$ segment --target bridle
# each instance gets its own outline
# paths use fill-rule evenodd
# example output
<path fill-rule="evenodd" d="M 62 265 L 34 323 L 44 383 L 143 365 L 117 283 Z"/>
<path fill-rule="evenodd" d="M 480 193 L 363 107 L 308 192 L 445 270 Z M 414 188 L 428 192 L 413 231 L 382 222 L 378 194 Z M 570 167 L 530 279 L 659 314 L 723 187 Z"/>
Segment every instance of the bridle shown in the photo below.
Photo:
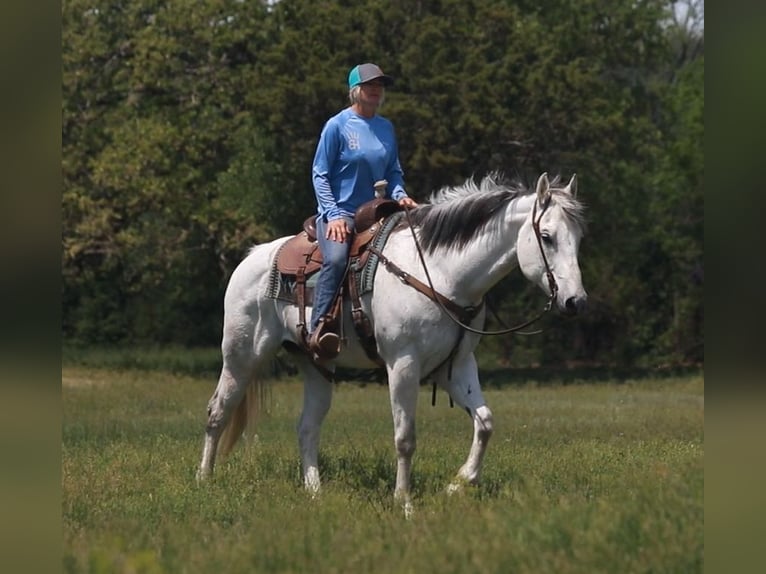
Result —
<path fill-rule="evenodd" d="M 491 336 L 502 335 L 514 332 L 521 332 L 518 334 L 535 334 L 540 332 L 529 333 L 520 331 L 536 322 L 551 309 L 558 292 L 558 287 L 548 261 L 543 247 L 540 229 L 540 222 L 551 201 L 552 196 L 548 195 L 537 216 L 537 199 L 535 199 L 532 214 L 532 225 L 545 267 L 549 290 L 548 300 L 542 311 L 532 318 L 518 325 L 500 330 L 488 331 L 472 327 L 454 313 L 455 307 L 462 310 L 460 314 L 462 318 L 468 317 L 471 319 L 477 315 L 484 304 L 484 298 L 478 306 L 459 307 L 437 292 L 434 287 L 419 243 L 410 217 L 409 208 L 405 208 L 405 214 L 428 284 L 430 291 L 429 297 L 438 303 L 442 310 L 453 322 L 464 330 L 478 335 Z M 450 303 L 453 310 L 448 309 L 445 300 Z"/>

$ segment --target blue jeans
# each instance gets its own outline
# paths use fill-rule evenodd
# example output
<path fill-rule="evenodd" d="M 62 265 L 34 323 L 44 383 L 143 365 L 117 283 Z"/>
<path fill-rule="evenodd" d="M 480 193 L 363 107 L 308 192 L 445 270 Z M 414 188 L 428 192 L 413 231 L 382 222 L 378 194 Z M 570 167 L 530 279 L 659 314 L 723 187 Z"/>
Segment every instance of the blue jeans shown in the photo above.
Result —
<path fill-rule="evenodd" d="M 323 259 L 321 270 L 315 289 L 309 334 L 313 333 L 317 326 L 320 319 L 331 311 L 332 304 L 338 291 L 347 267 L 350 248 L 353 235 L 349 235 L 345 243 L 331 240 L 326 238 L 327 223 L 323 217 L 317 217 L 316 224 L 317 239 Z M 349 228 L 353 231 L 354 227 L 353 218 L 344 218 Z"/>

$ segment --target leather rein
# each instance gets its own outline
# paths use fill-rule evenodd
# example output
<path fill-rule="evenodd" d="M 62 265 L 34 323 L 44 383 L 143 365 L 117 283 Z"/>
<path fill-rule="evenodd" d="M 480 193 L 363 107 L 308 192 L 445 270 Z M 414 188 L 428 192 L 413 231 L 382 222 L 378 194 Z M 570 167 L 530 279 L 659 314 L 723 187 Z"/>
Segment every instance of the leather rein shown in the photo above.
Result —
<path fill-rule="evenodd" d="M 545 267 L 550 294 L 547 302 L 542 311 L 531 319 L 512 327 L 494 331 L 488 331 L 472 327 L 468 324 L 477 316 L 484 304 L 484 298 L 478 306 L 461 306 L 436 291 L 429 272 L 410 217 L 409 208 L 405 208 L 405 215 L 428 283 L 427 285 L 400 268 L 383 255 L 381 251 L 374 248 L 370 248 L 379 258 L 389 271 L 399 278 L 402 282 L 411 286 L 437 303 L 445 314 L 457 325 L 465 331 L 480 335 L 492 336 L 518 332 L 539 320 L 543 315 L 551 309 L 558 291 L 558 287 L 544 251 L 540 229 L 540 221 L 551 200 L 549 195 L 537 216 L 537 200 L 535 200 L 532 215 L 532 224 L 540 251 Z M 534 334 L 539 332 L 521 334 Z"/>

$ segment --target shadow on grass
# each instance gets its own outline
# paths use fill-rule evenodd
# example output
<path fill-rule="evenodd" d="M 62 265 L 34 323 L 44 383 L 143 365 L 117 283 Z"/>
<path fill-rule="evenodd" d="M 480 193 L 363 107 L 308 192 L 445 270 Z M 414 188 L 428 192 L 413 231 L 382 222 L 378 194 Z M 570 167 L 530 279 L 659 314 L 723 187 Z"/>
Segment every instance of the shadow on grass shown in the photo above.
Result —
<path fill-rule="evenodd" d="M 561 367 L 557 368 L 545 367 L 524 368 L 480 369 L 480 377 L 483 388 L 499 388 L 507 386 L 521 386 L 532 382 L 542 385 L 564 385 L 582 383 L 592 384 L 601 382 L 622 383 L 630 381 L 669 379 L 703 374 L 703 368 L 699 365 L 682 365 L 657 368 L 618 366 L 595 365 L 584 367 Z"/>
<path fill-rule="evenodd" d="M 532 383 L 539 385 L 566 385 L 582 383 L 623 383 L 627 381 L 658 380 L 690 376 L 703 375 L 704 369 L 699 365 L 686 365 L 657 368 L 595 365 L 586 367 L 543 367 L 479 369 L 479 377 L 483 388 L 500 388 L 512 386 L 522 386 Z M 345 383 L 368 384 L 386 384 L 385 371 L 357 371 L 340 368 L 337 373 L 337 380 Z M 431 385 L 430 380 L 422 384 Z"/>
<path fill-rule="evenodd" d="M 158 370 L 175 374 L 217 379 L 221 366 L 220 350 L 216 348 L 193 349 L 176 347 L 112 348 L 77 347 L 65 345 L 62 350 L 62 366 L 83 366 L 88 367 L 133 370 Z M 520 386 L 532 383 L 543 385 L 633 381 L 645 379 L 655 380 L 700 375 L 705 371 L 701 364 L 655 367 L 644 367 L 603 365 L 543 367 L 480 368 L 480 379 L 484 388 L 500 388 L 510 386 Z M 339 368 L 336 373 L 336 382 L 362 385 L 373 384 L 386 384 L 385 370 L 360 370 Z M 280 351 L 272 361 L 271 376 L 276 378 L 297 375 L 297 371 L 286 352 Z"/>

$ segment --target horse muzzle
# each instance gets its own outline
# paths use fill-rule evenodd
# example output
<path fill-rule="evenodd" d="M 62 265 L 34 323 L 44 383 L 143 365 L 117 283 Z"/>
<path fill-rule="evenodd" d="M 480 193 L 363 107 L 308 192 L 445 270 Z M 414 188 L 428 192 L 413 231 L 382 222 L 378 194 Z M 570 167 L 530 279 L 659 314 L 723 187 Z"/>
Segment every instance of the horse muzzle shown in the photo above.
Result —
<path fill-rule="evenodd" d="M 583 294 L 584 295 L 572 296 L 566 298 L 563 304 L 559 303 L 559 309 L 562 314 L 568 316 L 574 316 L 585 313 L 587 306 L 587 295 Z"/>

